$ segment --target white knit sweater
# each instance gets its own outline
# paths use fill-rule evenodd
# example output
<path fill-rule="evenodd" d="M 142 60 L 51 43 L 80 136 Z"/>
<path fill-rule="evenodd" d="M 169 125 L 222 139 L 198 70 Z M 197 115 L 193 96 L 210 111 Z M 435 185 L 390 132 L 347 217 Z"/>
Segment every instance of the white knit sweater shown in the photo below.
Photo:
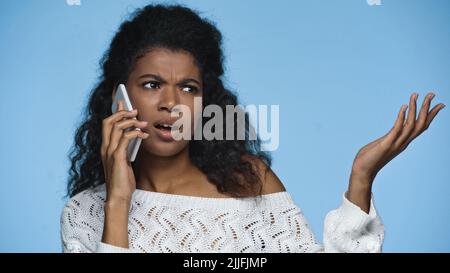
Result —
<path fill-rule="evenodd" d="M 344 193 L 342 205 L 326 215 L 324 225 L 324 246 L 317 242 L 301 209 L 296 206 L 288 192 L 281 192 L 263 195 L 259 198 L 209 198 L 177 195 L 146 191 L 137 189 L 133 194 L 129 215 L 128 233 L 129 237 L 129 249 L 122 248 L 103 243 L 101 241 L 104 217 L 104 204 L 106 192 L 104 184 L 95 188 L 86 190 L 71 198 L 64 207 L 61 217 L 61 237 L 64 252 L 232 252 L 380 252 L 384 237 L 384 227 L 375 209 L 372 196 L 369 214 L 365 213 L 359 207 L 347 200 Z"/>

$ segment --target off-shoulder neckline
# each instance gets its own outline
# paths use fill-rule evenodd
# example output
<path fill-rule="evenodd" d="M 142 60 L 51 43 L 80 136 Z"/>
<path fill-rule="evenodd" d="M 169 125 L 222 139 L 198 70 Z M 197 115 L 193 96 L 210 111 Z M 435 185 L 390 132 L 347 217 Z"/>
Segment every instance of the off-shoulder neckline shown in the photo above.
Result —
<path fill-rule="evenodd" d="M 223 209 L 250 209 L 256 206 L 260 207 L 273 208 L 285 205 L 289 205 L 293 203 L 293 201 L 290 195 L 287 191 L 278 192 L 260 195 L 253 197 L 228 197 L 224 198 L 218 197 L 207 197 L 184 195 L 164 193 L 138 189 L 137 188 L 133 194 L 133 200 L 139 204 L 144 203 L 148 205 L 164 205 L 191 208 L 193 207 Z"/>

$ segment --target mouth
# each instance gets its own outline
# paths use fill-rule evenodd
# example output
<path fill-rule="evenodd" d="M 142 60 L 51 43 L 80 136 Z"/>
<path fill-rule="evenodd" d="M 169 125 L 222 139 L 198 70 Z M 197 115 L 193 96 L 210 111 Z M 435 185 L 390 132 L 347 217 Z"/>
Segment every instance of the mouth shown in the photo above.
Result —
<path fill-rule="evenodd" d="M 183 126 L 181 125 L 182 126 L 178 126 L 167 124 L 155 124 L 154 127 L 159 130 L 167 131 L 176 130 L 180 130 L 181 133 L 182 131 Z"/>
<path fill-rule="evenodd" d="M 172 126 L 171 126 L 167 124 L 155 124 L 154 126 L 157 137 L 161 140 L 165 142 L 170 142 L 174 140 L 171 133 Z"/>
<path fill-rule="evenodd" d="M 177 119 L 164 119 L 166 120 L 161 120 L 154 123 L 154 127 L 157 135 L 160 139 L 166 142 L 169 142 L 175 140 L 172 136 L 172 130 L 175 131 L 179 129 L 180 129 L 181 132 L 182 126 L 175 126 L 174 124 Z"/>
<path fill-rule="evenodd" d="M 174 123 L 180 118 L 175 117 L 171 117 L 169 118 L 161 119 L 157 121 L 154 123 L 154 127 L 157 129 L 163 130 L 167 130 L 169 131 L 173 129 L 176 130 L 180 128 L 180 126 L 178 125 L 174 125 Z"/>
<path fill-rule="evenodd" d="M 169 131 L 171 130 L 173 126 L 169 124 L 156 124 L 153 126 L 157 129 L 165 131 Z"/>

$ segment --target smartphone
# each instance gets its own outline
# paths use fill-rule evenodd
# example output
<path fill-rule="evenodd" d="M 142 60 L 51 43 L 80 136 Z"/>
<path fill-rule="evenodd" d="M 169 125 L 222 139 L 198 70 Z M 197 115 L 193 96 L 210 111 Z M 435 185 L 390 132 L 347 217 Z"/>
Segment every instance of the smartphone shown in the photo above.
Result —
<path fill-rule="evenodd" d="M 129 98 L 126 88 L 124 84 L 119 84 L 116 91 L 111 108 L 113 114 L 117 112 L 118 110 L 118 104 L 117 104 L 119 100 L 123 100 L 125 109 L 129 111 L 133 110 L 133 107 Z M 131 140 L 127 148 L 127 155 L 128 161 L 133 162 L 134 162 L 141 143 L 142 139 L 137 137 Z M 133 128 L 128 128 L 124 130 L 127 132 L 133 129 Z M 134 128 L 135 131 L 136 130 L 141 131 L 140 128 Z M 133 117 L 134 120 L 137 117 Z"/>

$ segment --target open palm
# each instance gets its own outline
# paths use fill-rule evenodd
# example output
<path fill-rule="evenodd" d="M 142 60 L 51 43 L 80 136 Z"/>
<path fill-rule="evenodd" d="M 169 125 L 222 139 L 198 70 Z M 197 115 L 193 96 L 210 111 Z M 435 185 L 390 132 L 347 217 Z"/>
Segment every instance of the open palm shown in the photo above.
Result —
<path fill-rule="evenodd" d="M 410 143 L 427 129 L 439 111 L 446 106 L 441 103 L 436 105 L 429 111 L 431 100 L 436 96 L 432 93 L 428 93 L 424 100 L 416 121 L 416 104 L 418 93 L 413 93 L 410 98 L 408 115 L 405 122 L 405 115 L 408 105 L 403 105 L 400 110 L 394 125 L 390 131 L 385 135 L 361 148 L 355 158 L 353 163 L 352 172 L 373 180 L 377 173 L 390 161 L 408 147 Z"/>

